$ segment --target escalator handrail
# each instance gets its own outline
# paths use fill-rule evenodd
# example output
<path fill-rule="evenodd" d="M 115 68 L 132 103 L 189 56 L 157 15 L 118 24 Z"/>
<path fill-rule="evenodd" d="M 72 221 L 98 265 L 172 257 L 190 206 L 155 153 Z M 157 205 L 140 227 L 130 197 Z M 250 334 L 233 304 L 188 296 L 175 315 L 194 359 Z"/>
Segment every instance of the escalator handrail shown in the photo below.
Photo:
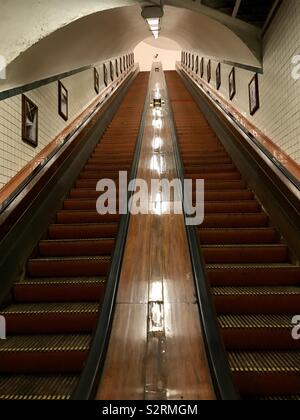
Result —
<path fill-rule="evenodd" d="M 221 400 L 241 400 L 234 386 L 226 352 L 224 344 L 221 337 L 215 308 L 205 268 L 205 263 L 198 233 L 196 226 L 188 226 L 186 223 L 186 229 L 194 278 L 195 282 L 198 304 L 200 312 L 201 323 L 203 328 L 205 345 L 216 397 Z M 173 110 L 166 86 L 166 105 L 168 109 L 170 117 L 170 125 L 173 142 L 176 165 L 179 177 L 183 183 L 185 177 L 184 172 L 184 168 L 178 144 L 178 136 L 175 127 Z M 184 217 L 189 217 L 186 213 Z"/>
<path fill-rule="evenodd" d="M 122 265 L 130 217 L 129 211 L 126 215 L 121 215 L 114 253 L 112 260 L 111 269 L 107 279 L 105 296 L 102 304 L 99 318 L 85 366 L 80 378 L 78 386 L 72 396 L 72 400 L 90 400 L 94 399 L 101 379 L 105 362 L 112 327 L 115 305 Z M 130 175 L 130 181 L 136 178 L 140 157 L 147 110 L 150 98 L 149 86 L 148 87 L 139 129 Z M 128 193 L 128 203 L 134 192 L 133 190 Z"/>

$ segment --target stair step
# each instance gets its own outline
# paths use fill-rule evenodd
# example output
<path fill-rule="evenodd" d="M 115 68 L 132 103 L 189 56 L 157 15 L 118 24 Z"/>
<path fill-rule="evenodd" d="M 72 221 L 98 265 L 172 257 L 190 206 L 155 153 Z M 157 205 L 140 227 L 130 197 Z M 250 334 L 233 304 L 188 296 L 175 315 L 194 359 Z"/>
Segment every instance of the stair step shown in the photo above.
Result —
<path fill-rule="evenodd" d="M 200 240 L 203 245 L 212 244 L 253 244 L 262 243 L 267 244 L 276 242 L 277 238 L 277 234 L 275 229 L 271 228 L 248 228 L 226 229 L 203 229 L 199 228 L 199 234 Z"/>
<path fill-rule="evenodd" d="M 73 277 L 82 276 L 102 276 L 106 275 L 110 267 L 111 262 L 111 258 L 107 256 L 99 256 L 97 257 L 87 257 L 65 258 L 56 258 L 32 259 L 28 261 L 27 268 L 29 275 L 35 277 L 62 277 L 75 276 Z"/>
<path fill-rule="evenodd" d="M 40 303 L 18 303 L 10 305 L 6 309 L 1 310 L 0 314 L 5 317 L 6 321 L 8 334 L 36 334 L 43 333 L 47 334 L 54 333 L 83 333 L 92 331 L 96 323 L 99 311 L 99 302 L 80 302 L 76 303 L 72 302 Z"/>
<path fill-rule="evenodd" d="M 57 224 L 66 224 L 68 223 L 73 224 L 104 223 L 108 223 L 119 222 L 120 218 L 120 214 L 112 215 L 114 214 L 99 215 L 96 211 L 92 211 L 62 210 L 57 213 Z"/>
<path fill-rule="evenodd" d="M 22 282 L 16 283 L 13 289 L 13 294 L 15 302 L 65 302 L 98 302 L 103 299 L 106 287 L 106 277 L 72 277 L 70 278 L 30 278 Z"/>
<path fill-rule="evenodd" d="M 185 166 L 185 172 L 186 174 L 199 172 L 207 174 L 212 173 L 216 174 L 223 173 L 235 173 L 236 169 L 235 165 L 231 164 L 202 165 L 194 163 L 195 164 L 189 164 Z"/>
<path fill-rule="evenodd" d="M 212 213 L 232 213 L 230 214 L 237 213 L 257 213 L 261 212 L 261 207 L 256 200 L 246 200 L 242 201 L 238 201 L 218 202 L 213 202 L 205 201 L 205 214 Z"/>
<path fill-rule="evenodd" d="M 209 201 L 216 202 L 220 201 L 229 202 L 240 201 L 244 200 L 251 201 L 253 200 L 253 193 L 249 190 L 235 190 L 231 191 L 229 190 L 227 191 L 205 191 L 205 202 Z M 195 197 L 196 193 L 197 192 L 193 191 L 193 197 Z"/>
<path fill-rule="evenodd" d="M 54 224 L 49 226 L 48 232 L 51 239 L 84 239 L 104 237 L 116 237 L 118 229 L 118 225 L 115 223 L 102 223 L 96 224 L 90 223 L 92 224 L 67 224 L 69 225 L 61 224 Z"/>
<path fill-rule="evenodd" d="M 114 239 L 86 239 L 66 240 L 60 239 L 62 240 L 44 240 L 39 242 L 39 252 L 42 257 L 55 257 L 62 256 L 60 257 L 71 256 L 88 256 L 107 255 L 111 255 L 114 249 L 114 245 L 115 243 Z"/>
<path fill-rule="evenodd" d="M 268 286 L 300 286 L 300 267 L 289 264 L 240 264 L 233 265 L 233 264 L 219 264 L 215 265 L 207 265 L 206 267 L 210 284 L 214 286 L 259 286 L 263 285 Z"/>
<path fill-rule="evenodd" d="M 212 291 L 214 298 L 217 314 L 287 314 L 292 313 L 297 314 L 300 306 L 300 287 L 213 287 Z"/>
<path fill-rule="evenodd" d="M 206 214 L 203 224 L 200 226 L 203 228 L 238 228 L 247 227 L 245 228 L 254 227 L 258 228 L 263 227 L 267 227 L 269 220 L 268 216 L 264 213 L 235 214 L 226 213 L 228 214 Z"/>
<path fill-rule="evenodd" d="M 279 395 L 300 394 L 300 352 L 229 352 L 229 361 L 234 380 L 241 394 L 249 396 L 266 395 Z"/>
<path fill-rule="evenodd" d="M 202 247 L 205 260 L 207 264 L 252 263 L 282 263 L 288 261 L 288 246 L 279 244 L 269 245 L 246 245 L 206 245 Z"/>
<path fill-rule="evenodd" d="M 30 401 L 35 400 L 69 400 L 71 397 L 79 381 L 79 375 L 12 375 L 0 375 L 0 400 L 26 400 Z"/>
<path fill-rule="evenodd" d="M 217 317 L 220 325 L 223 339 L 227 350 L 248 350 L 252 351 L 259 350 L 293 350 L 300 349 L 300 340 L 294 340 L 292 336 L 292 322 L 293 315 L 259 315 L 221 315 Z"/>
<path fill-rule="evenodd" d="M 242 180 L 233 180 L 229 181 L 219 180 L 206 180 L 205 183 L 205 192 L 214 191 L 234 190 L 239 189 L 237 190 L 245 189 L 246 187 L 246 183 Z"/>
<path fill-rule="evenodd" d="M 223 181 L 227 180 L 240 180 L 241 176 L 239 172 L 232 172 L 226 173 L 228 172 L 216 173 L 206 173 L 200 172 L 192 173 L 194 172 L 190 172 L 186 174 L 186 178 L 195 180 L 196 179 L 203 179 L 206 181 L 222 179 Z"/>
<path fill-rule="evenodd" d="M 89 349 L 91 339 L 91 335 L 48 335 L 22 335 L 10 336 L 0 342 L 0 368 L 2 373 L 17 373 L 21 374 L 28 373 L 80 373 Z"/>

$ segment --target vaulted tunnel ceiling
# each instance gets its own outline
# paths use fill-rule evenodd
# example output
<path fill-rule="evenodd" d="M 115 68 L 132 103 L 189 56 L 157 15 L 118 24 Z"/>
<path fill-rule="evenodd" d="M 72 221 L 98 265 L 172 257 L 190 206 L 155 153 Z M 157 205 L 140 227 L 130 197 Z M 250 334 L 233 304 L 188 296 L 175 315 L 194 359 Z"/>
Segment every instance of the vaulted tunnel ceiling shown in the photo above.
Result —
<path fill-rule="evenodd" d="M 0 81 L 0 91 L 19 85 L 101 61 L 110 57 L 120 55 L 134 48 L 137 44 L 149 36 L 148 28 L 141 16 L 141 7 L 146 4 L 154 4 L 155 0 L 150 2 L 129 0 L 64 0 L 50 0 L 0 0 L 0 54 L 6 58 L 8 64 L 6 81 Z M 261 30 L 256 27 L 231 16 L 229 4 L 234 2 L 222 0 L 165 0 L 165 13 L 162 26 L 162 36 L 172 39 L 178 43 L 182 49 L 192 50 L 201 54 L 253 66 L 260 66 Z M 240 6 L 249 0 L 241 0 Z"/>

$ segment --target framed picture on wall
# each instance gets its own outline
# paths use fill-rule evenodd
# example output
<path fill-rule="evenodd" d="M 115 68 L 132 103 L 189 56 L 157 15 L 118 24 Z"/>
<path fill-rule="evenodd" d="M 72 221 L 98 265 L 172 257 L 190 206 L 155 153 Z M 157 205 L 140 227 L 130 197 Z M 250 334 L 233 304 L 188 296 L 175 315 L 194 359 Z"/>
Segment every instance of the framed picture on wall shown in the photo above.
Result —
<path fill-rule="evenodd" d="M 253 116 L 260 107 L 259 89 L 259 85 L 258 74 L 254 74 L 256 75 L 254 76 L 249 84 L 249 100 L 250 114 Z"/>
<path fill-rule="evenodd" d="M 66 121 L 68 120 L 68 92 L 64 85 L 59 80 L 58 85 L 58 112 L 61 117 Z"/>
<path fill-rule="evenodd" d="M 200 75 L 202 79 L 204 75 L 204 59 L 202 56 L 200 64 Z"/>
<path fill-rule="evenodd" d="M 198 76 L 199 73 L 199 58 L 197 55 L 196 60 L 195 71 Z"/>
<path fill-rule="evenodd" d="M 119 76 L 119 70 L 118 65 L 118 61 L 116 58 L 115 63 L 115 68 L 117 79 Z"/>
<path fill-rule="evenodd" d="M 108 73 L 107 68 L 105 62 L 103 65 L 103 77 L 104 83 L 107 88 L 108 85 Z"/>
<path fill-rule="evenodd" d="M 100 90 L 100 82 L 99 73 L 95 67 L 94 69 L 94 88 L 97 94 L 99 94 Z"/>
<path fill-rule="evenodd" d="M 216 69 L 216 86 L 217 90 L 219 90 L 221 86 L 221 63 L 219 63 Z"/>
<path fill-rule="evenodd" d="M 27 143 L 34 147 L 38 147 L 38 107 L 26 96 L 22 94 L 22 140 Z"/>
<path fill-rule="evenodd" d="M 232 100 L 236 94 L 236 81 L 235 72 L 235 68 L 233 67 L 229 75 L 229 96 L 230 100 Z"/>
<path fill-rule="evenodd" d="M 207 80 L 209 84 L 211 80 L 211 60 L 209 60 L 207 64 Z"/>
<path fill-rule="evenodd" d="M 114 80 L 114 69 L 113 64 L 110 60 L 110 78 L 113 83 Z"/>

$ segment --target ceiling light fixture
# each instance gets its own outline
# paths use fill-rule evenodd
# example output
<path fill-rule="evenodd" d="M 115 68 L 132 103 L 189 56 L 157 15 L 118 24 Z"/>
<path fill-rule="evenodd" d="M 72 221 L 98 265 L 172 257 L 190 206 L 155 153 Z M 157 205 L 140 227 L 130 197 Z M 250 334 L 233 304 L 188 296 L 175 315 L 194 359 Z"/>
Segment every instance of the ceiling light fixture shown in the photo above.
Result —
<path fill-rule="evenodd" d="M 146 20 L 153 35 L 155 39 L 158 39 L 160 34 L 161 28 L 161 20 L 164 14 L 163 8 L 159 6 L 151 6 L 147 7 L 144 7 L 142 11 L 142 17 Z"/>

